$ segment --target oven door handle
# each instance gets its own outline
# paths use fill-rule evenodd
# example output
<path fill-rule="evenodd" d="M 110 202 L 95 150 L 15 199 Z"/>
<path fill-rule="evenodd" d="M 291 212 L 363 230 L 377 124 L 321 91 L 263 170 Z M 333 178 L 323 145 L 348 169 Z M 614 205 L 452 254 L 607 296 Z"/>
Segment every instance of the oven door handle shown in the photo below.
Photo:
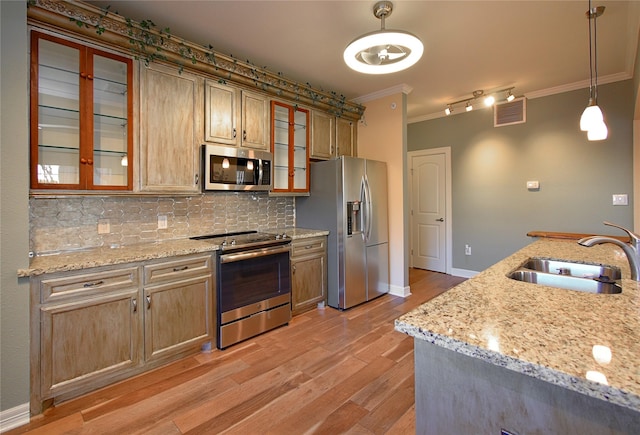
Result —
<path fill-rule="evenodd" d="M 290 251 L 290 245 L 284 245 L 277 247 L 265 248 L 246 251 L 221 255 L 219 259 L 220 263 L 222 264 L 240 261 L 250 259 L 281 253 L 288 252 Z"/>

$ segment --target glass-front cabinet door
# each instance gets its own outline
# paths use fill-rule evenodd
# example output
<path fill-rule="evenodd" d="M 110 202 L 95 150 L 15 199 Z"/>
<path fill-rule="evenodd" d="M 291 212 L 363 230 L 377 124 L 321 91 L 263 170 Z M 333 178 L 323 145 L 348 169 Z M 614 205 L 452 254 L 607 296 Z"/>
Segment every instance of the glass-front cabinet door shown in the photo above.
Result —
<path fill-rule="evenodd" d="M 274 155 L 274 192 L 309 192 L 309 173 L 308 169 L 309 163 L 309 110 L 272 100 L 272 151 Z"/>
<path fill-rule="evenodd" d="M 78 189 L 130 190 L 132 185 L 132 63 L 129 59 L 46 34 L 32 32 L 31 53 L 31 188 Z"/>

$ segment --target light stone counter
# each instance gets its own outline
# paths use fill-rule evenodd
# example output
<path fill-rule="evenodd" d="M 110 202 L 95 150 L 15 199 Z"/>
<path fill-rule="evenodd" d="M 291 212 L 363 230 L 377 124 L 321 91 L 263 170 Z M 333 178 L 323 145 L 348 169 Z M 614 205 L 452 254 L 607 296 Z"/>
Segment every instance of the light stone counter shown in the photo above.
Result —
<path fill-rule="evenodd" d="M 162 258 L 215 251 L 219 249 L 218 245 L 207 241 L 186 239 L 170 240 L 115 247 L 102 247 L 68 251 L 37 256 L 31 260 L 29 268 L 18 270 L 18 277 L 28 277 L 48 273 L 78 270 L 95 267 L 120 264 Z M 329 231 L 297 228 L 280 228 L 262 232 L 277 234 L 285 233 L 293 239 L 313 237 L 327 235 Z"/>
<path fill-rule="evenodd" d="M 640 288 L 637 282 L 628 279 L 630 275 L 628 263 L 621 249 L 611 244 L 599 245 L 590 248 L 582 247 L 575 242 L 544 239 L 535 242 L 488 269 L 397 319 L 395 323 L 396 330 L 446 349 L 595 398 L 628 408 L 636 412 L 640 411 Z M 547 287 L 508 279 L 506 275 L 530 257 L 542 257 L 613 265 L 622 268 L 622 294 L 593 294 Z M 596 361 L 593 350 L 596 345 L 605 346 L 611 350 L 610 363 Z M 587 372 L 591 376 L 602 377 L 602 383 L 587 379 Z"/>

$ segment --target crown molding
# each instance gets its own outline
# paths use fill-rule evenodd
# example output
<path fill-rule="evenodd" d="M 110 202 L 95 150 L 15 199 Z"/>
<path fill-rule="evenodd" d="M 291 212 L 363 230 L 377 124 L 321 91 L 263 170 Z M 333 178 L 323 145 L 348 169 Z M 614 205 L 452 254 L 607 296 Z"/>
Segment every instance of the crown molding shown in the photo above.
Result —
<path fill-rule="evenodd" d="M 357 104 L 362 104 L 366 102 L 376 100 L 387 96 L 394 95 L 400 93 L 409 94 L 414 88 L 406 84 L 401 84 L 396 86 L 395 86 L 378 91 L 355 98 L 350 100 Z"/>

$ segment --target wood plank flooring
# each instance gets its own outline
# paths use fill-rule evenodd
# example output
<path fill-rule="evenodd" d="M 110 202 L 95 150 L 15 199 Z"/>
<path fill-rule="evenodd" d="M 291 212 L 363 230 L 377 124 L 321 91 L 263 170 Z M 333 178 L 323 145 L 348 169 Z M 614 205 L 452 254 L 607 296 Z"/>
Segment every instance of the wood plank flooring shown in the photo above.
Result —
<path fill-rule="evenodd" d="M 394 319 L 461 282 L 463 278 L 411 268 L 410 275 L 411 296 L 402 298 L 386 295 L 368 303 L 343 312 L 332 308 L 319 309 L 294 317 L 290 324 L 221 351 L 197 354 L 153 371 L 61 404 L 49 409 L 26 425 L 6 433 L 57 434 L 253 434 L 257 433 L 290 434 L 316 433 L 321 434 L 406 434 L 415 432 L 413 339 L 393 329 Z"/>

